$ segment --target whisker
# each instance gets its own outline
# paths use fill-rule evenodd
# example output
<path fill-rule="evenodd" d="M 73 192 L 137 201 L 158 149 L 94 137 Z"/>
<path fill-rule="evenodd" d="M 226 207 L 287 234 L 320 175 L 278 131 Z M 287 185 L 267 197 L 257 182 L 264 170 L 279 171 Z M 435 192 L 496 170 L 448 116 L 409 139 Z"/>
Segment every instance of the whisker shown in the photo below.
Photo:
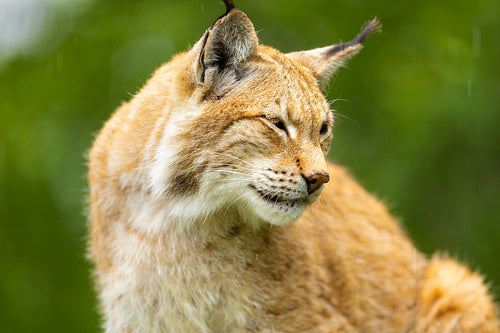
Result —
<path fill-rule="evenodd" d="M 248 161 L 238 157 L 231 154 L 217 152 L 218 156 L 222 156 L 231 158 L 242 162 L 250 166 L 251 168 L 251 170 L 258 170 L 265 171 L 265 169 L 256 165 L 253 164 Z"/>
<path fill-rule="evenodd" d="M 223 156 L 227 157 L 232 158 L 245 163 L 249 165 L 254 166 L 251 163 L 246 160 L 243 159 L 236 156 L 230 154 L 217 152 L 217 153 L 219 156 Z"/>
<path fill-rule="evenodd" d="M 349 120 L 350 121 L 357 125 L 359 125 L 359 123 L 355 120 L 348 116 L 344 114 L 334 111 L 334 116 L 337 120 L 338 117 Z"/>
<path fill-rule="evenodd" d="M 239 200 L 245 195 L 245 192 L 243 192 L 243 193 L 231 202 L 227 207 L 223 215 L 226 215 L 231 206 Z"/>
<path fill-rule="evenodd" d="M 350 103 L 352 102 L 346 99 L 337 98 L 335 99 L 334 99 L 330 101 L 328 101 L 329 105 L 333 105 L 335 103 L 339 101 L 344 102 Z"/>

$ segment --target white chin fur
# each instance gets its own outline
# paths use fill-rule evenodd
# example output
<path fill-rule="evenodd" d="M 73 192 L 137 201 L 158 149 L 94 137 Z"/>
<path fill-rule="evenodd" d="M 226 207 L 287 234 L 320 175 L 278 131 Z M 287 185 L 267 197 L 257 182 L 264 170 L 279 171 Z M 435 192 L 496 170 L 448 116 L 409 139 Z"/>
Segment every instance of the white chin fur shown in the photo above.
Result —
<path fill-rule="evenodd" d="M 251 190 L 249 190 L 242 198 L 240 205 L 238 207 L 240 211 L 240 215 L 248 221 L 249 223 L 254 224 L 262 223 L 262 221 L 272 224 L 272 225 L 283 226 L 289 225 L 296 221 L 305 210 L 308 205 L 304 202 L 297 202 L 291 207 L 285 205 L 281 203 L 273 203 L 265 200 Z"/>
<path fill-rule="evenodd" d="M 220 178 L 213 174 L 203 177 L 202 185 L 198 194 L 181 199 L 173 200 L 168 204 L 159 209 L 177 221 L 182 221 L 189 226 L 197 221 L 204 220 L 210 215 L 218 211 L 228 211 L 232 206 L 239 211 L 239 215 L 248 223 L 256 227 L 263 223 L 267 223 L 278 226 L 284 226 L 289 225 L 296 221 L 310 204 L 318 198 L 323 188 L 320 189 L 303 201 L 290 202 L 288 205 L 286 202 L 272 202 L 263 198 L 248 186 L 244 180 L 240 179 L 227 179 L 221 182 Z M 157 225 L 150 227 L 157 228 L 161 226 Z"/>
<path fill-rule="evenodd" d="M 289 225 L 296 221 L 309 205 L 313 203 L 320 195 L 324 188 L 324 184 L 322 187 L 308 197 L 305 201 L 296 203 L 291 207 L 284 205 L 278 203 L 274 204 L 261 198 L 255 194 L 253 195 L 254 199 L 252 207 L 258 216 L 271 224 L 279 226 L 284 226 Z"/>

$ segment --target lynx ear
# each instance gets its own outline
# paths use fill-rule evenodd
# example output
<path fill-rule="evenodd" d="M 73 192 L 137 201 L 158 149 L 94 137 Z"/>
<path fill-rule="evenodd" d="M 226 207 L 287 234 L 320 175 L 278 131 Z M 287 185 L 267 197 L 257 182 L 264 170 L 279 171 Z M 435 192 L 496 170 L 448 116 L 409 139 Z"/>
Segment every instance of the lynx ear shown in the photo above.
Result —
<path fill-rule="evenodd" d="M 256 52 L 258 41 L 253 25 L 246 15 L 241 11 L 233 7 L 231 1 L 225 1 L 227 9 L 226 13 L 217 20 L 205 33 L 203 37 L 198 43 L 200 43 L 199 55 L 195 67 L 198 82 L 202 84 L 216 84 L 217 79 L 223 79 L 223 76 L 227 76 L 237 71 L 239 66 Z"/>
<path fill-rule="evenodd" d="M 304 51 L 288 53 L 287 56 L 291 58 L 295 61 L 311 70 L 321 88 L 325 86 L 333 73 L 362 48 L 362 44 L 366 37 L 373 32 L 382 29 L 377 18 L 374 18 L 352 41 L 320 48 Z"/>

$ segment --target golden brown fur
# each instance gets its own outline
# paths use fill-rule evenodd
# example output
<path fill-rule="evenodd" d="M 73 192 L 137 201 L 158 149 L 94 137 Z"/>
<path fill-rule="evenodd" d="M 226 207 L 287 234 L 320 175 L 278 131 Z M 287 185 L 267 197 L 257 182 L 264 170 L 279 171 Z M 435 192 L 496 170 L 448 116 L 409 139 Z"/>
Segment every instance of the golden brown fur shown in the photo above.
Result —
<path fill-rule="evenodd" d="M 366 35 L 378 27 L 375 20 L 351 42 L 314 50 L 286 54 L 258 43 L 252 24 L 240 10 L 232 9 L 218 20 L 190 51 L 180 54 L 158 70 L 144 88 L 128 103 L 119 108 L 98 136 L 90 153 L 89 171 L 91 221 L 91 255 L 96 265 L 95 274 L 107 332 L 483 332 L 499 332 L 495 309 L 480 276 L 450 259 L 436 256 L 429 260 L 417 251 L 384 206 L 360 187 L 342 167 L 327 163 L 325 159 L 331 141 L 333 118 L 320 89 L 333 71 L 359 50 Z"/>

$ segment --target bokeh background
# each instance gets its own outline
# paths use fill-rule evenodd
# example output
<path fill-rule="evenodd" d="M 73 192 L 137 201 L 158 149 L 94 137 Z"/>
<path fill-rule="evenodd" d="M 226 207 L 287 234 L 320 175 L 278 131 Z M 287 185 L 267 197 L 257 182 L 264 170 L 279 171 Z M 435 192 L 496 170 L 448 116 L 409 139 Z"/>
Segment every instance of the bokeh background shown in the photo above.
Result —
<path fill-rule="evenodd" d="M 347 166 L 359 181 L 386 202 L 421 250 L 428 254 L 437 251 L 448 252 L 485 274 L 495 295 L 500 295 L 500 36 L 500 2 L 496 0 L 393 1 L 389 0 L 236 0 L 236 5 L 249 15 L 258 31 L 261 42 L 288 51 L 312 48 L 349 40 L 357 34 L 362 24 L 377 15 L 383 23 L 383 33 L 372 36 L 365 42 L 366 48 L 335 76 L 328 90 L 328 97 L 339 115 L 330 158 Z M 0 0 L 0 320 L 2 332 L 99 332 L 99 320 L 89 265 L 85 258 L 86 222 L 85 212 L 86 168 L 85 155 L 96 133 L 117 106 L 137 92 L 155 69 L 177 52 L 188 49 L 224 10 L 222 2 L 214 0 Z"/>

